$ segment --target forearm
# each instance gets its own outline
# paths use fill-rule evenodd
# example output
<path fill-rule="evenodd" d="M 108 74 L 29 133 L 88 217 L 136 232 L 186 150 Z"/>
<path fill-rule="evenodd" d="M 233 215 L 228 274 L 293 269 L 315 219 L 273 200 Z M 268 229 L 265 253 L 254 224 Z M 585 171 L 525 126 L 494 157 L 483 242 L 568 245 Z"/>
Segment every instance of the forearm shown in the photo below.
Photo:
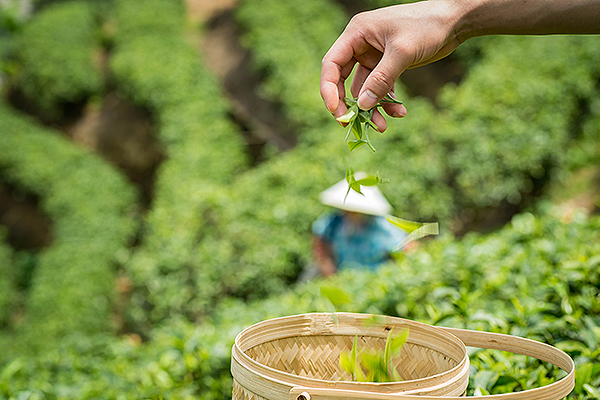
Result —
<path fill-rule="evenodd" d="M 556 34 L 595 34 L 600 33 L 600 0 L 449 0 L 454 2 L 457 10 L 462 16 L 456 30 L 459 40 L 463 41 L 471 37 L 498 34 L 533 35 Z"/>
<path fill-rule="evenodd" d="M 334 262 L 331 250 L 327 244 L 323 240 L 316 236 L 313 240 L 313 256 L 318 268 L 321 275 L 327 277 L 332 275 L 336 273 L 337 269 Z"/>

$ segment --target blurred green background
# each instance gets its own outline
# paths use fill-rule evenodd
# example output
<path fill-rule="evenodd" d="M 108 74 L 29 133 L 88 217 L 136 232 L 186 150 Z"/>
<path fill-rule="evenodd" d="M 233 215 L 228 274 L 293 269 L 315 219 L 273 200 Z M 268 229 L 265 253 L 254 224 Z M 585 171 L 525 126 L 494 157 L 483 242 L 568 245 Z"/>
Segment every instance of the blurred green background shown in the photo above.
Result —
<path fill-rule="evenodd" d="M 447 59 L 404 73 L 396 91 L 409 110 L 408 117 L 390 122 L 387 133 L 371 138 L 378 152 L 355 151 L 350 161 L 355 170 L 377 171 L 392 182 L 380 187 L 401 218 L 440 222 L 442 234 L 401 255 L 375 274 L 350 270 L 327 280 L 297 283 L 298 274 L 311 263 L 310 225 L 326 208 L 318 203 L 318 193 L 344 177 L 345 133 L 326 111 L 317 91 L 322 57 L 354 13 L 392 3 L 380 0 L 108 0 L 102 1 L 0 0 L 0 399 L 222 399 L 231 397 L 230 350 L 236 333 L 253 323 L 280 315 L 331 310 L 390 314 L 432 324 L 509 333 L 543 341 L 567 351 L 577 363 L 577 383 L 571 399 L 600 399 L 600 217 L 600 38 L 581 36 L 472 38 Z M 472 350 L 469 394 L 505 393 L 545 385 L 563 376 L 553 365 L 501 352 Z"/>

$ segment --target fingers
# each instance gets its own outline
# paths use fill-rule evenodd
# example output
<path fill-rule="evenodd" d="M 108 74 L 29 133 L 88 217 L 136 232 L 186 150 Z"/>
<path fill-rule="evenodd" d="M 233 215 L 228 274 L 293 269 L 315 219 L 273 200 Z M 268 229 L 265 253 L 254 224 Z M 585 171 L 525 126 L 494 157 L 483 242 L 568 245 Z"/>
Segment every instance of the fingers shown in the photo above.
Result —
<path fill-rule="evenodd" d="M 396 51 L 388 46 L 385 51 L 380 61 L 366 78 L 358 96 L 358 104 L 360 108 L 366 110 L 373 107 L 388 93 L 393 90 L 394 85 L 399 76 L 410 63 L 407 59 L 402 57 L 402 53 Z"/>
<path fill-rule="evenodd" d="M 407 114 L 407 110 L 405 106 L 401 104 L 387 103 L 383 105 L 383 107 L 384 111 L 390 116 L 396 118 L 401 118 L 406 116 Z"/>
<path fill-rule="evenodd" d="M 387 128 L 387 122 L 383 116 L 379 111 L 380 110 L 375 110 L 373 113 L 372 120 L 375 125 L 377 125 L 379 133 L 380 132 L 384 132 Z"/>
<path fill-rule="evenodd" d="M 385 52 L 379 63 L 366 79 L 362 87 L 358 96 L 358 106 L 364 110 L 372 108 L 388 93 L 393 90 L 396 81 L 405 68 L 403 63 L 394 56 L 390 54 L 392 52 Z"/>
<path fill-rule="evenodd" d="M 355 70 L 350 89 L 353 98 L 357 98 L 364 83 L 371 71 L 372 70 L 361 64 L 358 64 Z"/>
<path fill-rule="evenodd" d="M 403 104 L 389 103 L 384 103 L 382 106 L 386 113 L 390 116 L 396 118 L 401 118 L 407 116 L 407 110 Z M 388 93 L 393 99 L 398 100 L 393 90 Z"/>
<path fill-rule="evenodd" d="M 344 89 L 344 82 L 351 72 L 356 62 L 354 58 L 354 50 L 352 44 L 345 34 L 343 33 L 333 45 L 324 57 L 322 61 L 321 71 L 320 92 L 326 107 L 332 113 L 334 113 L 345 96 Z"/>
<path fill-rule="evenodd" d="M 363 86 L 366 79 L 371 72 L 371 70 L 359 64 L 356 68 L 351 86 L 351 90 L 352 96 L 356 98 L 360 92 L 360 91 Z M 396 118 L 400 118 L 406 116 L 407 111 L 404 105 L 391 103 L 384 103 L 383 108 L 386 113 L 392 117 Z M 392 98 L 396 99 L 393 88 L 389 93 Z M 381 124 L 378 123 L 374 119 L 374 121 L 381 129 Z M 383 130 L 379 130 L 383 132 Z"/>

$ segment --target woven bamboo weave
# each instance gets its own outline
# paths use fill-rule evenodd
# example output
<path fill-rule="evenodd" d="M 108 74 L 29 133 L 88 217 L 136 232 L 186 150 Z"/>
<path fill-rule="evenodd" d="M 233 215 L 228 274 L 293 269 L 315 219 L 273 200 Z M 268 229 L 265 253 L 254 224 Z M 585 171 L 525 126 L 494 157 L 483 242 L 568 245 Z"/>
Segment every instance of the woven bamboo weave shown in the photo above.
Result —
<path fill-rule="evenodd" d="M 304 386 L 353 390 L 367 390 L 377 393 L 403 393 L 459 396 L 464 393 L 468 380 L 469 363 L 464 344 L 454 336 L 423 324 L 397 318 L 382 317 L 374 322 L 370 315 L 341 313 L 336 315 L 328 314 L 308 314 L 265 321 L 247 329 L 237 337 L 232 356 L 232 372 L 234 376 L 233 400 L 250 399 L 254 400 L 288 398 L 291 387 Z M 358 336 L 358 347 L 383 350 L 389 330 L 398 331 L 409 328 L 409 338 L 400 355 L 393 364 L 403 379 L 401 382 L 381 383 L 351 382 L 350 377 L 339 367 L 339 358 L 342 351 L 351 351 L 354 339 Z M 273 396 L 272 390 L 281 392 Z"/>
<path fill-rule="evenodd" d="M 566 376 L 550 385 L 519 392 L 485 396 L 490 399 L 515 400 L 558 400 L 567 396 L 574 387 L 574 362 L 566 353 L 546 344 L 515 336 L 448 328 L 440 328 L 398 318 L 380 316 L 374 320 L 372 315 L 346 313 L 326 314 L 315 313 L 272 319 L 251 326 L 239 334 L 232 349 L 233 400 L 330 400 L 341 399 L 364 400 L 434 400 L 444 397 L 449 399 L 463 397 L 468 381 L 469 361 L 466 352 L 466 346 L 503 350 L 536 358 L 553 364 L 566 372 Z M 339 366 L 339 355 L 344 350 L 350 350 L 355 336 L 359 338 L 358 345 L 382 350 L 389 330 L 409 328 L 408 340 L 394 366 L 405 381 L 387 383 L 351 382 Z"/>
<path fill-rule="evenodd" d="M 340 370 L 339 359 L 343 350 L 351 350 L 354 336 L 309 336 L 280 339 L 247 350 L 246 354 L 256 361 L 264 365 L 300 376 L 331 381 L 348 380 L 352 378 Z M 455 367 L 458 363 L 448 356 L 424 346 L 408 343 L 403 349 L 401 356 L 394 359 L 393 365 L 399 373 L 403 380 L 411 380 L 431 376 Z M 383 350 L 385 346 L 385 338 L 363 336 L 358 339 L 360 347 Z"/>

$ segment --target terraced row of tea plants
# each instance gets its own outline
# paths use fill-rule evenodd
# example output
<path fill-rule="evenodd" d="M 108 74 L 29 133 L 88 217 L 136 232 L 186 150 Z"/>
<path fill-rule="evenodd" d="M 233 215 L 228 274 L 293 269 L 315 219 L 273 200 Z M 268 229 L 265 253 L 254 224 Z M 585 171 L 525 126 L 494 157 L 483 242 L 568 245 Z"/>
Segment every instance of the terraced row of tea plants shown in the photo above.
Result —
<path fill-rule="evenodd" d="M 600 220 L 577 213 L 571 220 L 561 221 L 565 211 L 545 204 L 534 213 L 519 214 L 504 228 L 493 234 L 470 234 L 459 240 L 450 235 L 429 242 L 418 251 L 404 255 L 377 273 L 349 271 L 330 279 L 301 285 L 285 294 L 248 304 L 238 299 L 223 299 L 212 316 L 200 325 L 178 318 L 153 330 L 150 340 L 144 343 L 131 336 L 73 340 L 63 342 L 59 348 L 38 357 L 20 357 L 4 365 L 0 393 L 7 397 L 57 398 L 67 396 L 75 398 L 126 398 L 133 395 L 142 398 L 229 398 L 231 389 L 231 377 L 229 371 L 230 348 L 236 333 L 255 322 L 284 315 L 327 310 L 331 300 L 338 311 L 364 312 L 400 316 L 431 324 L 506 333 L 541 340 L 565 350 L 575 359 L 577 367 L 577 383 L 571 399 L 596 399 L 600 377 L 598 353 L 600 314 L 598 231 Z M 505 393 L 545 385 L 562 377 L 556 368 L 533 359 L 501 352 L 472 349 L 470 356 L 473 366 L 470 372 L 469 394 Z"/>
<path fill-rule="evenodd" d="M 326 111 L 318 94 L 320 60 L 349 19 L 341 6 L 333 0 L 315 0 L 308 3 L 255 0 L 241 0 L 235 11 L 255 68 L 266 77 L 258 92 L 281 105 L 285 115 L 298 129 L 298 147 L 283 153 L 273 152 L 260 164 L 251 168 L 239 127 L 232 123 L 220 85 L 189 38 L 185 3 L 179 0 L 151 0 L 142 8 L 133 0 L 96 3 L 74 0 L 44 3 L 29 21 L 2 38 L 5 88 L 26 98 L 37 121 L 3 103 L 0 107 L 0 180 L 40 198 L 39 208 L 53 221 L 53 241 L 48 248 L 28 255 L 34 262 L 32 279 L 24 276 L 22 251 L 0 243 L 0 346 L 6 350 L 0 358 L 0 398 L 226 398 L 230 397 L 229 350 L 236 332 L 254 322 L 283 314 L 330 310 L 322 291 L 340 287 L 333 301 L 338 310 L 396 315 L 430 323 L 506 332 L 539 339 L 567 350 L 576 358 L 580 378 L 572 398 L 596 399 L 600 376 L 597 351 L 599 318 L 597 217 L 578 216 L 567 224 L 553 207 L 538 207 L 515 216 L 507 227 L 491 235 L 471 234 L 459 240 L 451 235 L 451 222 L 469 223 L 467 215 L 482 215 L 502 207 L 523 212 L 546 196 L 552 185 L 568 181 L 574 171 L 597 164 L 600 155 L 599 48 L 595 37 L 487 38 L 457 50 L 456 58 L 469 67 L 460 85 L 446 85 L 435 106 L 424 98 L 409 98 L 400 83 L 398 93 L 410 112 L 405 119 L 390 122 L 388 132 L 371 138 L 378 152 L 356 150 L 349 159 L 354 168 L 380 173 L 392 182 L 381 187 L 400 216 L 441 222 L 444 235 L 374 274 L 352 272 L 306 285 L 295 285 L 297 275 L 310 261 L 310 224 L 326 209 L 318 203 L 318 193 L 343 177 L 344 131 Z M 92 151 L 72 142 L 47 125 L 65 118 L 71 109 L 96 103 L 110 89 L 152 114 L 153 129 L 166 157 L 157 169 L 151 203 L 144 213 L 138 191 L 122 171 Z M 508 367 L 503 354 L 474 353 L 470 393 L 520 390 L 556 379 L 556 371 L 534 361 L 511 357 Z M 103 53 L 109 59 L 103 71 L 98 60 Z"/>

